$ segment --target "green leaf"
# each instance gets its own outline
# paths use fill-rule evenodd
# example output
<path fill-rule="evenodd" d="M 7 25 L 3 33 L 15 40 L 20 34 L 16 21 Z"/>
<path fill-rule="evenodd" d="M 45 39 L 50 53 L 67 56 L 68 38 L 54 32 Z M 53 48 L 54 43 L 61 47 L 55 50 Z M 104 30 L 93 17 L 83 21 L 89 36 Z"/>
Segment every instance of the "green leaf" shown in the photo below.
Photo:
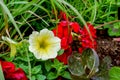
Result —
<path fill-rule="evenodd" d="M 18 64 L 17 63 L 18 67 L 22 68 L 25 72 L 26 73 L 28 74 L 28 66 L 27 66 L 23 64 Z"/>
<path fill-rule="evenodd" d="M 114 23 L 112 26 L 108 28 L 108 34 L 111 36 L 120 36 L 120 22 L 116 22 L 118 23 Z"/>
<path fill-rule="evenodd" d="M 16 45 L 12 43 L 10 43 L 11 53 L 10 52 L 10 57 L 15 57 L 17 51 L 16 50 Z"/>
<path fill-rule="evenodd" d="M 36 74 L 36 79 L 39 80 L 45 80 L 46 78 L 46 76 L 38 74 L 37 76 Z"/>
<path fill-rule="evenodd" d="M 24 57 L 20 56 L 18 57 L 16 57 L 15 60 L 18 61 L 28 62 L 27 57 L 25 55 Z"/>
<path fill-rule="evenodd" d="M 0 54 L 0 58 L 1 57 L 8 55 L 10 53 L 3 53 L 5 54 Z"/>
<path fill-rule="evenodd" d="M 82 61 L 85 61 L 85 63 L 87 67 L 90 71 L 89 72 L 89 77 L 90 77 L 95 74 L 98 70 L 99 64 L 99 58 L 95 50 L 93 49 L 87 48 L 89 49 L 84 50 L 82 54 Z"/>
<path fill-rule="evenodd" d="M 55 69 L 54 71 L 58 77 L 59 76 L 63 74 L 63 73 L 68 67 L 69 66 L 65 65 L 57 60 L 58 59 L 54 59 L 54 64 L 52 64 L 52 68 Z"/>
<path fill-rule="evenodd" d="M 60 62 L 56 59 L 54 59 L 54 64 L 51 66 L 53 67 L 57 70 L 59 70 L 59 68 L 64 66 L 63 63 Z"/>
<path fill-rule="evenodd" d="M 39 65 L 32 68 L 32 74 L 38 74 L 39 73 L 41 69 L 41 65 Z"/>
<path fill-rule="evenodd" d="M 35 76 L 32 76 L 32 80 L 36 80 Z"/>
<path fill-rule="evenodd" d="M 91 53 L 92 53 L 87 60 L 88 60 L 87 65 L 89 69 L 93 69 L 93 68 L 97 69 L 99 65 L 99 58 L 95 50 L 93 49 L 91 49 Z M 91 64 L 92 64 L 92 65 L 91 66 Z"/>
<path fill-rule="evenodd" d="M 58 55 L 62 55 L 64 53 L 64 49 L 62 49 L 58 51 Z"/>
<path fill-rule="evenodd" d="M 120 29 L 110 28 L 108 30 L 109 36 L 120 36 Z"/>
<path fill-rule="evenodd" d="M 73 53 L 70 57 L 69 55 L 68 62 L 68 68 L 69 70 L 73 75 L 80 76 L 84 74 L 85 74 L 84 67 L 81 61 L 82 61 L 79 53 Z"/>
<path fill-rule="evenodd" d="M 47 79 L 52 79 L 53 80 L 57 78 L 58 77 L 56 73 L 54 72 L 50 72 L 49 74 L 48 72 Z"/>
<path fill-rule="evenodd" d="M 120 27 L 120 22 L 116 22 L 118 23 L 114 23 L 114 25 L 113 25 L 115 29 L 119 29 Z"/>
<path fill-rule="evenodd" d="M 4 76 L 1 65 L 1 61 L 0 63 L 0 80 L 5 80 Z"/>
<path fill-rule="evenodd" d="M 104 29 L 111 27 L 110 25 L 106 25 L 105 24 Z"/>
<path fill-rule="evenodd" d="M 51 60 L 47 60 L 46 62 L 45 60 L 45 68 L 47 71 L 47 72 L 51 70 L 52 66 L 51 67 L 52 63 Z"/>
<path fill-rule="evenodd" d="M 120 80 L 120 67 L 112 67 L 109 71 L 110 80 Z"/>
<path fill-rule="evenodd" d="M 61 75 L 62 77 L 67 79 L 71 79 L 70 73 L 66 71 L 65 70 L 64 74 Z"/>
<path fill-rule="evenodd" d="M 7 61 L 13 61 L 14 57 L 5 57 L 4 59 Z"/>

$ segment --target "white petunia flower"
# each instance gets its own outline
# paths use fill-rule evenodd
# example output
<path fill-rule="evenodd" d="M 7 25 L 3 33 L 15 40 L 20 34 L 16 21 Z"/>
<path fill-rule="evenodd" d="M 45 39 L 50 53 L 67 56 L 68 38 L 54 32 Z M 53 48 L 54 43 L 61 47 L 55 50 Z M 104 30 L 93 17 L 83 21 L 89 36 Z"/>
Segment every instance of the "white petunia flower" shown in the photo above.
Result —
<path fill-rule="evenodd" d="M 44 29 L 40 31 L 40 33 L 36 31 L 33 31 L 31 35 L 29 37 L 29 45 L 30 43 L 29 49 L 34 55 L 37 59 L 47 60 L 48 59 L 55 58 L 57 56 L 57 52 L 59 51 L 61 47 L 60 42 L 61 40 L 57 37 L 54 36 L 53 32 L 47 29 Z"/>

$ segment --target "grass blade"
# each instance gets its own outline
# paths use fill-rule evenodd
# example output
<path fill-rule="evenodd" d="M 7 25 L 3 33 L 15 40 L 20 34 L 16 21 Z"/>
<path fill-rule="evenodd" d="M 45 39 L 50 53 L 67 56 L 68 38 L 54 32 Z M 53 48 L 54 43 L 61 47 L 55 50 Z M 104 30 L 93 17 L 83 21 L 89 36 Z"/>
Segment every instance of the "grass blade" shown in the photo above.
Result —
<path fill-rule="evenodd" d="M 3 10 L 9 17 L 15 28 L 19 35 L 20 35 L 21 39 L 23 39 L 22 35 L 16 23 L 15 22 L 15 21 L 12 15 L 6 5 L 0 0 L 0 4 L 3 9 Z"/>
<path fill-rule="evenodd" d="M 1 65 L 1 61 L 0 63 L 0 80 L 5 80 L 2 69 Z"/>

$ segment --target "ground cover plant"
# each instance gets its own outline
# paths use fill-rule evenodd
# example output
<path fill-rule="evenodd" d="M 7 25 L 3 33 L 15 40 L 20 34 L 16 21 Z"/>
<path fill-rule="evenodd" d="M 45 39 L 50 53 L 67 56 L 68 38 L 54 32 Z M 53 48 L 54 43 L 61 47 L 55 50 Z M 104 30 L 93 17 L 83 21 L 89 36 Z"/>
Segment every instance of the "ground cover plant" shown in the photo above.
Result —
<path fill-rule="evenodd" d="M 0 80 L 119 80 L 120 78 L 120 26 L 119 13 L 120 1 L 118 0 L 60 0 L 21 0 L 0 0 Z"/>

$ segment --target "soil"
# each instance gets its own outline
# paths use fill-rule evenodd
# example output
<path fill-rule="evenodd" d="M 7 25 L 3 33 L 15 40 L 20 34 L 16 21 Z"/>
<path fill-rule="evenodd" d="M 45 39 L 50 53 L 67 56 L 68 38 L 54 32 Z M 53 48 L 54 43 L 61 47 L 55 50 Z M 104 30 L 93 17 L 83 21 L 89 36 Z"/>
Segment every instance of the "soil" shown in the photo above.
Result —
<path fill-rule="evenodd" d="M 96 50 L 99 56 L 100 60 L 101 60 L 106 56 L 110 56 L 112 61 L 111 66 L 120 66 L 120 41 L 116 41 L 113 39 L 117 37 L 111 37 L 107 34 L 107 30 L 98 30 L 97 33 L 97 49 Z"/>

